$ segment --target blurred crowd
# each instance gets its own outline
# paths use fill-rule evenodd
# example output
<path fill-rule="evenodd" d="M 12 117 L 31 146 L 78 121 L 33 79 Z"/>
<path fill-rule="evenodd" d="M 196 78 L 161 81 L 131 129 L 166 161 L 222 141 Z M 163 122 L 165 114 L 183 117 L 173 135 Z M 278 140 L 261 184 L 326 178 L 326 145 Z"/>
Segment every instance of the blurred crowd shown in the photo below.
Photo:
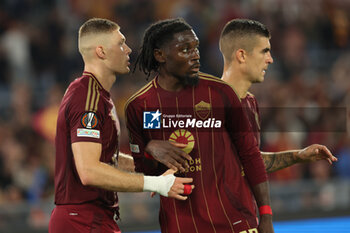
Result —
<path fill-rule="evenodd" d="M 221 30 L 227 21 L 234 18 L 249 18 L 258 20 L 267 25 L 272 34 L 271 42 L 274 61 L 267 72 L 264 83 L 254 84 L 251 91 L 257 98 L 262 109 L 262 151 L 275 151 L 300 148 L 312 143 L 326 144 L 339 159 L 336 165 L 330 166 L 325 162 L 297 165 L 271 175 L 271 181 L 282 182 L 311 179 L 321 183 L 326 182 L 333 178 L 350 178 L 350 137 L 347 124 L 349 117 L 347 107 L 350 103 L 350 17 L 350 0 L 315 0 L 311 1 L 297 0 L 193 0 L 189 1 L 181 0 L 0 0 L 0 175 L 0 204 L 28 202 L 34 205 L 44 199 L 52 198 L 54 190 L 53 176 L 54 172 L 54 139 L 57 110 L 65 89 L 70 82 L 82 74 L 83 64 L 77 48 L 77 34 L 79 26 L 87 19 L 93 17 L 102 17 L 114 20 L 121 26 L 121 32 L 127 37 L 127 43 L 133 50 L 130 61 L 135 61 L 144 31 L 149 24 L 158 20 L 173 17 L 183 17 L 194 29 L 200 40 L 201 70 L 220 77 L 223 66 L 223 61 L 218 48 L 218 39 Z M 147 82 L 146 76 L 137 71 L 119 77 L 111 92 L 122 124 L 124 120 L 124 103 L 133 93 Z M 121 150 L 128 153 L 127 132 L 123 125 Z"/>

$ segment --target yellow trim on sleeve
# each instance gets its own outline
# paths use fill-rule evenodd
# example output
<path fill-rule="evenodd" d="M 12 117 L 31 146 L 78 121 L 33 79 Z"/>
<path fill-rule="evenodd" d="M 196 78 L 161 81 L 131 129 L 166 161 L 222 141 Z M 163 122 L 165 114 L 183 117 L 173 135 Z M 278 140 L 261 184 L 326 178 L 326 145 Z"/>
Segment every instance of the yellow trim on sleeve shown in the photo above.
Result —
<path fill-rule="evenodd" d="M 152 81 L 148 83 L 139 90 L 129 98 L 126 102 L 124 110 L 125 111 L 127 107 L 130 103 L 131 102 L 139 96 L 147 92 L 153 85 L 153 79 Z"/>
<path fill-rule="evenodd" d="M 90 102 L 91 88 L 92 79 L 90 77 L 88 87 L 88 91 L 86 100 L 85 111 L 88 111 L 89 104 Z"/>

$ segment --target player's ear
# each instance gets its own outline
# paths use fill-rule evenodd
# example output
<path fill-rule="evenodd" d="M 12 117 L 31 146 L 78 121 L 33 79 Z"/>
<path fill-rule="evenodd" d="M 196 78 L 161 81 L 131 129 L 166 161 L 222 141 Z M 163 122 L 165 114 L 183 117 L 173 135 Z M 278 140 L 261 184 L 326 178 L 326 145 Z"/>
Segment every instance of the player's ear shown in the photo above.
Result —
<path fill-rule="evenodd" d="M 106 54 L 105 53 L 103 46 L 97 46 L 95 49 L 96 54 L 98 58 L 105 59 Z"/>
<path fill-rule="evenodd" d="M 157 61 L 160 63 L 165 63 L 165 57 L 164 52 L 160 49 L 154 49 L 154 53 L 153 53 L 156 60 Z"/>
<path fill-rule="evenodd" d="M 245 50 L 241 49 L 239 49 L 234 53 L 236 54 L 234 54 L 239 63 L 244 63 L 246 60 L 246 55 L 247 55 Z"/>

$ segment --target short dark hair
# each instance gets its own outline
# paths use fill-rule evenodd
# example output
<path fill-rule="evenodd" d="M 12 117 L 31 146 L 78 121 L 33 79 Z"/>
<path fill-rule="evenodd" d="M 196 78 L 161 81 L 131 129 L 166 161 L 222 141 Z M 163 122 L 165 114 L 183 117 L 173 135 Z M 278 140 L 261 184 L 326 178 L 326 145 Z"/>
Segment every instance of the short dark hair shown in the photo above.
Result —
<path fill-rule="evenodd" d="M 120 29 L 120 26 L 116 23 L 112 21 L 107 19 L 97 18 L 92 18 L 87 21 L 80 27 L 79 32 L 79 38 L 81 38 L 81 37 L 91 33 L 101 33 L 112 32 L 112 31 Z"/>
<path fill-rule="evenodd" d="M 154 50 L 161 48 L 165 44 L 173 39 L 174 34 L 184 31 L 188 30 L 192 30 L 192 28 L 184 19 L 180 18 L 175 18 L 177 19 L 172 19 L 162 20 L 152 24 L 146 30 L 143 38 L 143 42 L 141 46 L 140 52 L 138 56 L 134 68 L 134 72 L 138 65 L 140 71 L 142 71 L 149 77 L 152 71 L 157 71 L 159 67 L 159 63 L 156 60 L 154 56 Z"/>
<path fill-rule="evenodd" d="M 271 37 L 270 33 L 267 27 L 263 24 L 257 21 L 248 19 L 233 19 L 226 24 L 221 33 L 220 40 L 220 49 L 226 59 L 230 59 L 230 57 L 233 51 L 240 48 L 250 51 L 253 49 L 254 41 L 255 36 L 262 36 L 267 38 Z"/>
<path fill-rule="evenodd" d="M 270 38 L 270 33 L 266 26 L 263 24 L 257 21 L 249 19 L 233 19 L 227 23 L 222 31 L 221 36 L 222 37 L 230 33 L 234 33 L 235 35 L 236 36 L 254 34 L 260 35 L 265 37 Z"/>

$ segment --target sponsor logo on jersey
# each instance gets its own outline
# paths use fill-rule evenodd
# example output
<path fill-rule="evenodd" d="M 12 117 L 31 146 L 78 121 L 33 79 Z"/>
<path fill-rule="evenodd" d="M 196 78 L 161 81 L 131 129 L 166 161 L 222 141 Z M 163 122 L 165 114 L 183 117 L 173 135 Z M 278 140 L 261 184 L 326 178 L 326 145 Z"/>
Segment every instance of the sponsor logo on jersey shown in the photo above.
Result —
<path fill-rule="evenodd" d="M 169 138 L 169 141 L 174 142 L 185 144 L 188 145 L 184 148 L 181 149 L 188 154 L 193 150 L 195 143 L 194 137 L 192 133 L 190 131 L 183 129 L 178 129 L 171 134 Z"/>
<path fill-rule="evenodd" d="M 170 142 L 174 142 L 181 143 L 187 145 L 186 147 L 182 148 L 182 149 L 185 153 L 189 154 L 193 151 L 195 144 L 195 140 L 193 135 L 190 131 L 183 129 L 177 129 L 169 136 L 169 140 Z M 201 159 L 199 158 L 192 158 L 192 159 L 188 161 L 189 167 L 185 169 L 185 173 L 192 172 L 201 172 Z"/>
<path fill-rule="evenodd" d="M 78 128 L 77 131 L 77 137 L 88 137 L 95 138 L 99 139 L 100 137 L 100 131 L 98 130 L 88 129 L 82 128 Z"/>

